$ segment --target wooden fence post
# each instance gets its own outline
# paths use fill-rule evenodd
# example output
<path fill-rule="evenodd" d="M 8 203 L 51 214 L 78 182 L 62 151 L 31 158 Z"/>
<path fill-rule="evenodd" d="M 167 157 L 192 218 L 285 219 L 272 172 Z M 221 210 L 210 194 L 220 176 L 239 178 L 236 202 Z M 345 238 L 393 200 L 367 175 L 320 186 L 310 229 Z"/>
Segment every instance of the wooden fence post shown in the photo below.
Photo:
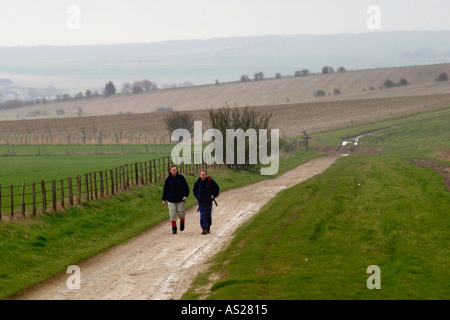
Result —
<path fill-rule="evenodd" d="M 61 187 L 61 204 L 62 208 L 66 209 L 65 208 L 65 204 L 64 199 L 65 198 L 64 191 L 64 185 L 63 181 L 65 180 L 61 179 L 60 183 Z"/>
<path fill-rule="evenodd" d="M 2 218 L 2 197 L 1 188 L 1 184 L 0 187 L 0 222 Z"/>
<path fill-rule="evenodd" d="M 145 178 L 145 182 L 146 184 L 149 183 L 148 176 L 148 171 L 146 170 L 148 170 L 147 166 L 147 162 L 144 162 Z"/>
<path fill-rule="evenodd" d="M 85 187 L 86 201 L 89 201 L 89 186 L 88 179 L 88 175 L 86 172 L 85 177 Z"/>
<path fill-rule="evenodd" d="M 36 208 L 36 186 L 34 181 L 32 184 L 32 208 L 33 216 L 36 216 L 37 211 Z"/>
<path fill-rule="evenodd" d="M 90 200 L 93 200 L 94 199 L 93 194 L 93 184 L 92 173 L 89 173 L 89 177 L 90 193 Z"/>
<path fill-rule="evenodd" d="M 56 212 L 56 200 L 57 202 L 56 195 L 56 187 L 55 180 L 51 180 L 52 188 L 52 206 L 54 211 Z"/>
<path fill-rule="evenodd" d="M 157 181 L 156 166 L 156 161 L 155 159 L 151 160 L 153 161 L 153 167 L 154 173 L 153 177 L 154 175 L 154 180 L 152 181 L 156 182 Z"/>
<path fill-rule="evenodd" d="M 103 171 L 101 171 L 99 172 L 100 180 L 100 197 L 103 198 L 104 198 L 104 194 L 103 179 Z"/>
<path fill-rule="evenodd" d="M 114 178 L 113 171 L 111 168 L 110 172 L 111 186 L 111 192 L 113 196 L 115 194 L 114 187 Z"/>
<path fill-rule="evenodd" d="M 116 193 L 119 193 L 119 179 L 120 173 L 118 176 L 117 169 L 118 168 L 115 168 L 116 176 Z"/>
<path fill-rule="evenodd" d="M 138 179 L 139 181 L 138 172 L 138 165 L 139 164 L 135 163 L 135 178 L 136 186 L 140 185 L 139 184 Z"/>
<path fill-rule="evenodd" d="M 79 175 L 77 175 L 77 204 L 80 204 L 81 202 L 81 176 Z"/>
<path fill-rule="evenodd" d="M 129 189 L 130 186 L 129 181 L 129 171 L 128 164 L 125 165 L 126 169 L 126 189 Z"/>
<path fill-rule="evenodd" d="M 126 190 L 126 183 L 125 174 L 125 170 L 124 166 L 119 167 L 121 168 L 121 181 L 122 189 L 125 190 Z"/>
<path fill-rule="evenodd" d="M 108 173 L 109 172 L 105 171 L 105 186 L 106 194 L 108 197 L 109 193 L 108 180 Z"/>
<path fill-rule="evenodd" d="M 132 164 L 128 164 L 129 168 L 130 168 L 129 171 L 130 169 L 129 173 L 130 171 L 130 176 L 129 180 L 131 188 L 133 185 L 133 168 Z"/>
<path fill-rule="evenodd" d="M 139 180 L 141 180 L 141 184 L 144 185 L 144 178 L 143 171 L 142 162 L 139 162 L 139 166 L 141 179 Z"/>
<path fill-rule="evenodd" d="M 74 205 L 73 196 L 72 181 L 71 177 L 68 177 L 68 185 L 69 201 L 69 205 L 72 206 Z"/>
<path fill-rule="evenodd" d="M 158 158 L 158 180 L 162 179 L 161 178 L 161 160 L 162 159 Z"/>
<path fill-rule="evenodd" d="M 11 208 L 11 216 L 13 219 L 14 215 L 14 204 L 13 193 L 14 193 L 13 189 L 13 185 L 10 185 L 10 192 Z"/>
<path fill-rule="evenodd" d="M 94 174 L 94 191 L 95 199 L 98 199 L 97 183 L 97 181 L 96 172 L 92 173 Z"/>
<path fill-rule="evenodd" d="M 171 164 L 170 163 L 170 156 L 167 156 L 167 168 L 166 173 L 168 173 L 170 169 Z"/>
<path fill-rule="evenodd" d="M 22 215 L 25 216 L 25 182 L 22 182 L 22 199 L 21 197 L 22 203 L 21 202 L 22 207 Z"/>
<path fill-rule="evenodd" d="M 41 181 L 41 189 L 42 197 L 43 211 L 46 212 L 47 210 L 47 201 L 46 196 L 45 183 L 42 179 Z"/>

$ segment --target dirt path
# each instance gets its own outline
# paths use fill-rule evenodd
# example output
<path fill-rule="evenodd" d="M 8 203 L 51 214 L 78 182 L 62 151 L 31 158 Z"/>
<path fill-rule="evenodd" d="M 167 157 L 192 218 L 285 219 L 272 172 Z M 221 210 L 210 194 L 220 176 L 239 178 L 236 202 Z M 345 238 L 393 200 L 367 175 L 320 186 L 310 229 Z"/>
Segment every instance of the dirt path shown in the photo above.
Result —
<path fill-rule="evenodd" d="M 172 235 L 169 221 L 165 221 L 125 243 L 107 250 L 79 264 L 81 272 L 81 289 L 68 290 L 66 282 L 71 274 L 62 274 L 45 282 L 16 299 L 146 299 L 179 299 L 187 289 L 207 260 L 227 245 L 237 227 L 254 215 L 266 203 L 280 191 L 306 180 L 322 172 L 334 163 L 336 156 L 329 156 L 312 160 L 274 179 L 262 181 L 252 185 L 223 192 L 218 197 L 219 206 L 213 208 L 213 223 L 210 234 L 202 236 L 196 206 L 186 211 L 186 229 L 176 235 Z"/>

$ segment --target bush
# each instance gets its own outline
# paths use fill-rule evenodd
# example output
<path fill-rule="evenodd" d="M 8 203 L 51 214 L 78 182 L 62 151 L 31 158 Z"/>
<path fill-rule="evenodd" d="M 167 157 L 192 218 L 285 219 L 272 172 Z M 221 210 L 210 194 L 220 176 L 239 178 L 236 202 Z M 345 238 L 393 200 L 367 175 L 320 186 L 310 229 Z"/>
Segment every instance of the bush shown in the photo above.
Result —
<path fill-rule="evenodd" d="M 231 108 L 227 105 L 219 109 L 208 109 L 209 114 L 208 117 L 210 121 L 211 127 L 220 131 L 223 138 L 223 156 L 225 162 L 226 152 L 226 130 L 231 129 L 236 130 L 241 129 L 245 132 L 250 129 L 254 129 L 258 135 L 259 129 L 268 129 L 267 148 L 268 152 L 270 152 L 271 142 L 271 134 L 269 133 L 271 129 L 271 120 L 272 114 L 262 113 L 254 109 L 248 107 L 242 108 L 235 107 Z M 246 139 L 245 146 L 245 164 L 238 164 L 237 161 L 238 152 L 236 143 L 233 143 L 234 147 L 234 164 L 227 164 L 228 167 L 234 166 L 233 167 L 240 170 L 250 170 L 256 166 L 256 164 L 250 164 L 250 152 L 251 152 L 249 139 Z M 256 140 L 256 149 L 258 149 L 258 143 Z M 258 150 L 256 150 L 256 157 L 257 156 Z M 251 155 L 254 156 L 253 152 Z"/>
<path fill-rule="evenodd" d="M 441 82 L 448 81 L 449 79 L 449 77 L 447 73 L 441 73 L 436 80 L 437 82 Z"/>
<path fill-rule="evenodd" d="M 409 83 L 406 78 L 401 78 L 398 84 L 396 85 L 401 86 L 405 86 L 409 85 Z"/>
<path fill-rule="evenodd" d="M 338 95 L 342 93 L 340 89 L 335 88 L 333 92 L 333 95 Z"/>
<path fill-rule="evenodd" d="M 383 85 L 384 88 L 392 88 L 396 86 L 396 85 L 393 81 L 388 79 L 388 80 L 385 81 Z"/>
<path fill-rule="evenodd" d="M 242 75 L 240 79 L 240 82 L 244 83 L 246 82 L 250 82 L 251 80 L 248 75 Z"/>
<path fill-rule="evenodd" d="M 405 86 L 409 85 L 409 83 L 406 78 L 401 78 L 399 82 L 397 83 L 389 79 L 384 82 L 383 87 L 388 89 L 391 88 L 403 86 Z"/>
<path fill-rule="evenodd" d="M 143 91 L 142 87 L 138 86 L 134 86 L 132 89 L 132 93 L 134 94 L 138 94 L 143 93 Z"/>
<path fill-rule="evenodd" d="M 315 92 L 314 95 L 316 97 L 321 97 L 326 96 L 326 92 L 322 90 L 319 90 Z"/>
<path fill-rule="evenodd" d="M 178 112 L 172 112 L 168 114 L 164 120 L 166 127 L 167 130 L 171 133 L 175 130 L 181 128 L 185 129 L 192 133 L 194 125 L 193 121 L 188 113 Z"/>

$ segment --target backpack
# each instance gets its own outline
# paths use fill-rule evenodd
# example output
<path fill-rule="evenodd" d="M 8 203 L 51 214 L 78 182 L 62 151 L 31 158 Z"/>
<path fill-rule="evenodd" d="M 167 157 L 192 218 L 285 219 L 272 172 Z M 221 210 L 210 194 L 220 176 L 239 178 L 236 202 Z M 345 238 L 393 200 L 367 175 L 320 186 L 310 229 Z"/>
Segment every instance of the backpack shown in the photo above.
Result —
<path fill-rule="evenodd" d="M 209 185 L 210 187 L 212 183 L 212 177 L 208 176 L 207 177 Z M 218 205 L 216 201 L 214 197 L 213 202 L 214 202 L 217 207 Z"/>

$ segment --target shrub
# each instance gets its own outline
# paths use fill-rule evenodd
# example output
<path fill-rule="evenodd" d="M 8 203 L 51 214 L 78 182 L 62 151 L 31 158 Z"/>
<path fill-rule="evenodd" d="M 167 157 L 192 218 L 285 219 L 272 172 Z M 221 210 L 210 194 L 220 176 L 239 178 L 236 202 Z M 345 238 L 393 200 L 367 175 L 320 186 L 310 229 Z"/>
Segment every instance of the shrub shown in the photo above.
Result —
<path fill-rule="evenodd" d="M 321 97 L 326 96 L 326 92 L 322 90 L 319 90 L 315 92 L 314 95 L 316 97 Z"/>
<path fill-rule="evenodd" d="M 240 82 L 244 83 L 246 82 L 250 82 L 251 80 L 248 75 L 242 75 L 240 79 Z"/>
<path fill-rule="evenodd" d="M 406 78 L 401 78 L 399 82 L 397 83 L 389 79 L 384 82 L 383 87 L 389 89 L 387 88 L 392 88 L 401 86 L 405 86 L 409 85 L 409 83 Z"/>
<path fill-rule="evenodd" d="M 193 131 L 193 121 L 188 113 L 180 112 L 172 112 L 168 114 L 164 120 L 166 127 L 167 130 L 172 133 L 175 130 L 181 128 L 185 129 L 192 133 Z"/>
<path fill-rule="evenodd" d="M 335 88 L 333 92 L 333 95 L 338 95 L 342 93 L 340 89 Z"/>
<path fill-rule="evenodd" d="M 260 129 L 268 129 L 267 149 L 270 153 L 271 141 L 271 134 L 269 134 L 271 127 L 271 120 L 272 114 L 262 113 L 249 107 L 241 108 L 236 107 L 232 108 L 226 105 L 220 109 L 209 109 L 208 112 L 209 113 L 208 117 L 212 128 L 214 128 L 220 131 L 223 137 L 223 155 L 225 158 L 226 152 L 226 130 L 231 129 L 236 130 L 241 129 L 245 132 L 250 129 L 254 129 L 258 133 Z M 255 155 L 250 147 L 250 142 L 246 138 L 245 147 L 245 164 L 238 164 L 237 159 L 238 155 L 237 144 L 233 142 L 234 148 L 234 165 L 227 164 L 228 168 L 232 166 L 237 169 L 244 170 L 250 170 L 256 166 L 256 164 L 250 164 L 250 155 Z M 257 155 L 258 151 L 257 148 L 258 142 L 256 142 L 256 159 L 258 159 Z"/>
<path fill-rule="evenodd" d="M 448 81 L 449 79 L 449 77 L 447 73 L 441 73 L 436 80 L 437 82 L 441 82 Z"/>

